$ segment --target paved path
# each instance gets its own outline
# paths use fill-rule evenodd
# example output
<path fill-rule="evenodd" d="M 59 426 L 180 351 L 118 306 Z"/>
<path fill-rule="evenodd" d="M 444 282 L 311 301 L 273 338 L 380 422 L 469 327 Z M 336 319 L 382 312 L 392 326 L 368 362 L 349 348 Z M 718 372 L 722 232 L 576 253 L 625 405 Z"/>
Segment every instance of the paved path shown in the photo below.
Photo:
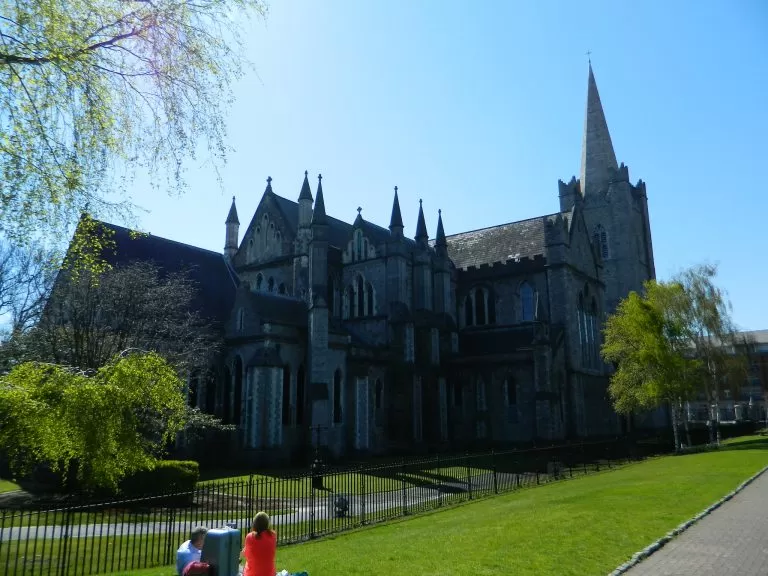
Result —
<path fill-rule="evenodd" d="M 768 471 L 741 492 L 626 573 L 630 576 L 764 576 L 768 574 Z"/>

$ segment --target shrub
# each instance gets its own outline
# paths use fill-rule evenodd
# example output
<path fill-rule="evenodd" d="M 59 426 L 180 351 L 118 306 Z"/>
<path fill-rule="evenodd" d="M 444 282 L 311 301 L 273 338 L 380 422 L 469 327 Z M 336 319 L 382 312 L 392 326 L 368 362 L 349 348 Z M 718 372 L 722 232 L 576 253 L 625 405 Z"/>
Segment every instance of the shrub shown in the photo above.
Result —
<path fill-rule="evenodd" d="M 127 476 L 120 482 L 120 495 L 129 498 L 135 498 L 143 496 L 193 491 L 199 478 L 199 466 L 197 462 L 191 461 L 162 460 L 156 462 L 152 468 L 148 468 Z"/>

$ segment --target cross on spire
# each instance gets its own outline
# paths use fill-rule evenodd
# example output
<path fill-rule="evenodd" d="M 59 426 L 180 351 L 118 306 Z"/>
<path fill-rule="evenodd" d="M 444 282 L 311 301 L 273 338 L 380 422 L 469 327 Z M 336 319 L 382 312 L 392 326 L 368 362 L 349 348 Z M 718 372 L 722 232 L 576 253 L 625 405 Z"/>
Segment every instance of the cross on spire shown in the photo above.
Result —
<path fill-rule="evenodd" d="M 322 175 L 320 174 L 318 174 L 318 180 L 321 181 L 322 179 Z"/>
<path fill-rule="evenodd" d="M 591 65 L 591 50 L 588 50 L 586 53 L 586 54 L 588 57 L 588 61 Z"/>
<path fill-rule="evenodd" d="M 358 215 L 360 215 L 362 210 L 362 208 L 360 207 L 357 208 Z"/>
<path fill-rule="evenodd" d="M 271 184 L 272 180 L 272 177 L 270 176 L 268 176 L 267 181 L 268 184 Z"/>

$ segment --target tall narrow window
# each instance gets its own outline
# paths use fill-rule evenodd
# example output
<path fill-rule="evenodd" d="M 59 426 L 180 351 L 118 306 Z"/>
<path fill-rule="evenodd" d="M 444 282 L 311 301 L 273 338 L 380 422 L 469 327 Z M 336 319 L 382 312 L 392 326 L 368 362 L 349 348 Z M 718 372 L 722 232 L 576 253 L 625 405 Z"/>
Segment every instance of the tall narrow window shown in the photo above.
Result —
<path fill-rule="evenodd" d="M 342 423 L 343 414 L 342 413 L 342 377 L 341 372 L 338 368 L 334 373 L 333 394 L 333 423 L 338 424 Z"/>
<path fill-rule="evenodd" d="M 506 378 L 504 385 L 505 398 L 505 402 L 507 406 L 512 406 L 517 403 L 516 394 L 517 393 L 515 380 L 511 378 Z"/>
<path fill-rule="evenodd" d="M 362 276 L 357 275 L 356 288 L 357 312 L 357 316 L 365 316 L 364 297 L 364 284 Z"/>
<path fill-rule="evenodd" d="M 493 292 L 489 292 L 487 296 L 488 321 L 488 324 L 495 324 L 496 322 L 495 297 Z"/>
<path fill-rule="evenodd" d="M 244 310 L 245 309 L 241 308 L 238 310 L 237 319 L 237 330 L 241 332 L 244 330 Z"/>
<path fill-rule="evenodd" d="M 376 410 L 381 410 L 383 406 L 383 385 L 381 380 L 377 378 L 375 388 L 375 406 Z"/>
<path fill-rule="evenodd" d="M 363 243 L 362 258 L 360 259 L 367 259 L 368 255 L 368 241 L 367 239 L 363 239 Z"/>
<path fill-rule="evenodd" d="M 465 326 L 472 326 L 473 322 L 473 308 L 471 295 L 467 295 L 465 299 Z"/>
<path fill-rule="evenodd" d="M 458 407 L 462 407 L 463 403 L 463 386 L 462 381 L 458 380 L 454 382 L 453 393 L 454 406 Z"/>
<path fill-rule="evenodd" d="M 534 320 L 534 291 L 530 284 L 524 282 L 520 288 L 521 314 L 521 320 L 524 322 L 530 322 Z"/>
<path fill-rule="evenodd" d="M 370 282 L 366 284 L 367 315 L 371 317 L 374 313 L 374 294 L 372 285 Z"/>
<path fill-rule="evenodd" d="M 354 296 L 352 287 L 351 286 L 347 286 L 344 292 L 344 318 L 354 317 Z"/>
<path fill-rule="evenodd" d="M 486 324 L 486 305 L 485 290 L 479 288 L 474 291 L 475 295 L 475 321 L 476 325 L 480 326 Z"/>
<path fill-rule="evenodd" d="M 260 272 L 257 276 L 256 281 L 256 288 L 259 292 L 262 288 L 263 281 L 263 277 L 261 273 Z"/>
<path fill-rule="evenodd" d="M 327 286 L 328 288 L 328 299 L 327 303 L 329 316 L 332 317 L 334 316 L 336 309 L 335 301 L 336 299 L 336 284 L 335 279 L 329 273 Z"/>
<path fill-rule="evenodd" d="M 607 235 L 606 231 L 602 225 L 598 224 L 595 228 L 593 234 L 593 244 L 604 260 L 609 258 Z"/>
<path fill-rule="evenodd" d="M 283 426 L 289 426 L 290 424 L 291 407 L 290 402 L 291 393 L 290 386 L 290 367 L 286 365 L 283 369 L 282 401 L 282 422 Z"/>
<path fill-rule="evenodd" d="M 598 317 L 596 299 L 593 297 L 591 302 L 590 313 L 591 317 L 593 349 L 592 356 L 593 366 L 595 367 L 599 366 L 600 355 L 599 354 L 599 334 Z"/>
<path fill-rule="evenodd" d="M 283 295 L 286 294 L 286 287 L 284 283 L 280 283 L 279 287 L 278 288 L 278 293 Z"/>
<path fill-rule="evenodd" d="M 305 387 L 305 371 L 303 365 L 301 365 L 298 370 L 297 374 L 296 393 L 296 425 L 302 425 L 304 422 Z"/>
<path fill-rule="evenodd" d="M 356 260 L 360 260 L 363 259 L 362 242 L 362 232 L 358 231 L 356 234 Z"/>
<path fill-rule="evenodd" d="M 268 292 L 272 293 L 274 290 L 274 285 L 275 283 L 274 278 L 270 277 L 268 281 Z"/>

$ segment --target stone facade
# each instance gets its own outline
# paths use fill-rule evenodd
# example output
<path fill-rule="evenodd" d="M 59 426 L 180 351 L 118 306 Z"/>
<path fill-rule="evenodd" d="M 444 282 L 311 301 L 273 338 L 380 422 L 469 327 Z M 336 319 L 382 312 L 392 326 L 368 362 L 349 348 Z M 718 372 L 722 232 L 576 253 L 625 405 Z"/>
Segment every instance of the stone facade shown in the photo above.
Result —
<path fill-rule="evenodd" d="M 420 204 L 414 238 L 406 236 L 396 187 L 387 229 L 363 219 L 360 209 L 352 225 L 326 214 L 321 176 L 313 192 L 306 172 L 296 202 L 276 193 L 270 177 L 260 203 L 242 235 L 234 199 L 226 223 L 223 259 L 228 271 L 215 281 L 230 287 L 221 301 L 225 352 L 215 378 L 190 380 L 190 395 L 200 407 L 238 425 L 238 452 L 282 459 L 306 457 L 314 445 L 332 456 L 515 444 L 618 434 L 622 426 L 607 397 L 609 369 L 599 358 L 601 324 L 622 297 L 655 276 L 645 184 L 630 185 L 627 167 L 618 166 L 590 65 L 581 179 L 559 184 L 560 211 L 537 218 L 446 236 L 439 212 L 435 237 L 429 240 L 424 209 Z M 214 279 L 205 276 L 203 298 Z"/>

